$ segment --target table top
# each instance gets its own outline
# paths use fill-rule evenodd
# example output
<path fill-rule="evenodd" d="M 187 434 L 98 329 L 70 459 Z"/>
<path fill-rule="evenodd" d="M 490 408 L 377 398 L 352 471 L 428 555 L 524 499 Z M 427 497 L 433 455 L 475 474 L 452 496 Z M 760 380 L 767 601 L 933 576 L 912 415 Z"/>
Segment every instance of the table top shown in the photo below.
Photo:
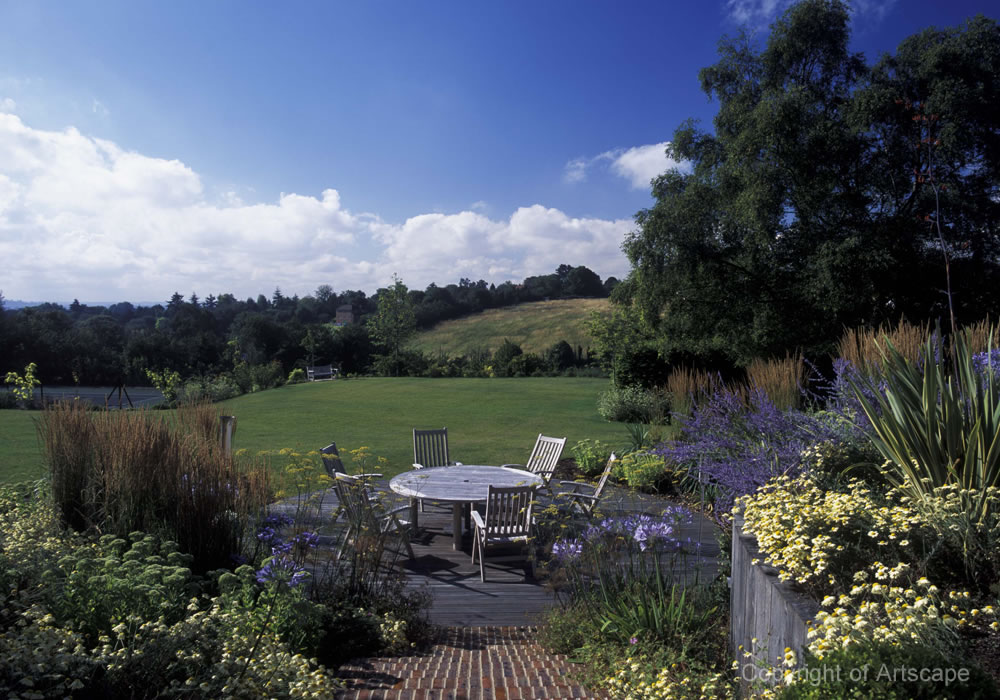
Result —
<path fill-rule="evenodd" d="M 527 471 L 505 467 L 478 465 L 457 465 L 455 466 L 431 467 L 404 472 L 391 479 L 389 486 L 395 492 L 408 497 L 442 501 L 470 502 L 475 501 L 485 501 L 488 496 L 488 487 L 538 486 L 544 482 L 540 476 Z"/>

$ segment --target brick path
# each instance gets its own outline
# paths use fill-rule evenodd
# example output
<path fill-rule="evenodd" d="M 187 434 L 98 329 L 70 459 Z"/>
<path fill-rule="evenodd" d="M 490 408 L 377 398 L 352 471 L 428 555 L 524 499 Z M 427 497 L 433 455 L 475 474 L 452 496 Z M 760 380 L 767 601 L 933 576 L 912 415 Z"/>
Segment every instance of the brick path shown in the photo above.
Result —
<path fill-rule="evenodd" d="M 535 627 L 445 627 L 439 629 L 437 638 L 428 652 L 418 656 L 357 659 L 340 667 L 336 675 L 347 683 L 347 689 L 336 696 L 343 700 L 495 700 L 575 698 L 597 699 L 605 697 L 586 689 L 570 678 L 573 668 L 563 655 L 547 655 L 533 640 Z"/>

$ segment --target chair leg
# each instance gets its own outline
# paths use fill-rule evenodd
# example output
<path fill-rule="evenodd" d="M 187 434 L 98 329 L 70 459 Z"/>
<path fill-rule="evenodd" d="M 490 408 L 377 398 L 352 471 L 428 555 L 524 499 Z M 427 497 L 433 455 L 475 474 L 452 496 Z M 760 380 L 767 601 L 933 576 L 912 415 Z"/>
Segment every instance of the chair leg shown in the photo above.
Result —
<path fill-rule="evenodd" d="M 400 532 L 402 537 L 408 553 L 409 557 L 411 560 L 415 558 L 410 539 L 409 532 L 405 529 Z"/>
<path fill-rule="evenodd" d="M 485 544 L 482 544 L 480 550 L 479 562 L 480 566 L 481 578 L 481 582 L 485 582 L 485 564 L 484 559 L 485 559 L 483 546 L 484 548 Z"/>
<path fill-rule="evenodd" d="M 338 562 L 341 558 L 343 553 L 346 548 L 349 541 L 350 536 L 353 530 L 353 525 L 349 524 L 337 553 L 336 560 Z"/>

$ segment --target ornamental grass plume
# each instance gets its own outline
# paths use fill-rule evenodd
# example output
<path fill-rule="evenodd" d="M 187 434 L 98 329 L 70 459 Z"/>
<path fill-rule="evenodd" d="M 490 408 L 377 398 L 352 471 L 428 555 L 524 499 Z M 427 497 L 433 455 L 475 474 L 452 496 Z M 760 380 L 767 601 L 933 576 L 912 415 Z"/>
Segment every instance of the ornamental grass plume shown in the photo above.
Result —
<path fill-rule="evenodd" d="M 750 387 L 764 391 L 772 403 L 780 410 L 798 409 L 801 405 L 806 376 L 804 356 L 800 352 L 793 355 L 789 353 L 782 359 L 772 359 L 768 360 L 754 359 L 747 368 L 747 381 Z"/>
<path fill-rule="evenodd" d="M 89 411 L 78 404 L 63 402 L 46 408 L 38 426 L 50 468 L 53 498 L 65 524 L 81 531 L 92 528 L 124 537 L 134 531 L 149 532 L 177 542 L 181 550 L 195 555 L 194 570 L 201 572 L 227 566 L 233 553 L 240 553 L 250 534 L 248 528 L 270 498 L 268 473 L 260 461 L 242 456 L 232 457 L 224 453 L 219 441 L 218 414 L 210 407 L 185 407 L 178 409 L 175 423 L 148 411 Z"/>

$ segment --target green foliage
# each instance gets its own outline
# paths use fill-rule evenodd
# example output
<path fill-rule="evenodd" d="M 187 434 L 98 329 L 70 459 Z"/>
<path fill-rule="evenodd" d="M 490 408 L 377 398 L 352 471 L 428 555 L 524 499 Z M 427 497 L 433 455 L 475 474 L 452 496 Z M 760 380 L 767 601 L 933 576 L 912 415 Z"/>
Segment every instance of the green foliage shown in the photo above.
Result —
<path fill-rule="evenodd" d="M 628 309 L 632 304 L 662 354 L 684 353 L 706 358 L 717 355 L 737 365 L 799 349 L 808 357 L 825 356 L 844 327 L 875 326 L 905 316 L 913 322 L 948 314 L 940 250 L 963 251 L 951 256 L 951 282 L 958 320 L 978 319 L 998 311 L 995 287 L 1000 206 L 988 195 L 1000 177 L 1000 153 L 992 145 L 1000 123 L 994 100 L 1000 85 L 1000 33 L 994 20 L 979 15 L 958 28 L 927 30 L 904 40 L 896 51 L 869 67 L 850 48 L 848 4 L 837 0 L 807 0 L 794 4 L 773 26 L 763 47 L 747 34 L 721 40 L 718 61 L 700 72 L 701 87 L 719 106 L 711 133 L 688 121 L 672 137 L 668 155 L 688 168 L 665 173 L 653 182 L 654 206 L 636 213 L 638 228 L 623 244 L 633 269 L 613 295 Z M 930 123 L 933 153 L 925 146 Z M 933 179 L 926 173 L 933 156 Z"/>
<path fill-rule="evenodd" d="M 22 402 L 29 403 L 32 401 L 34 388 L 40 385 L 40 380 L 36 377 L 37 367 L 36 363 L 30 363 L 25 367 L 24 376 L 12 371 L 7 373 L 4 383 L 13 385 L 10 391 L 16 399 Z"/>
<path fill-rule="evenodd" d="M 416 321 L 412 301 L 405 286 L 398 276 L 393 275 L 393 286 L 379 290 L 377 311 L 373 317 L 369 319 L 367 326 L 372 336 L 390 358 L 392 363 L 390 367 L 395 369 L 394 376 L 398 376 L 399 372 L 398 367 L 400 352 L 407 339 L 416 331 Z"/>
<path fill-rule="evenodd" d="M 792 672 L 794 682 L 777 690 L 776 697 L 780 700 L 852 699 L 857 700 L 929 700 L 947 697 L 980 700 L 997 697 L 1000 692 L 991 678 L 982 669 L 966 660 L 950 658 L 931 648 L 917 644 L 873 643 L 830 651 L 821 660 L 807 654 L 805 666 Z"/>
<path fill-rule="evenodd" d="M 177 399 L 177 395 L 182 382 L 179 372 L 168 370 L 157 371 L 150 369 L 145 369 L 145 375 L 153 385 L 161 392 L 168 403 L 173 404 Z"/>
<path fill-rule="evenodd" d="M 643 323 L 636 306 L 630 304 L 614 307 L 610 313 L 592 313 L 588 323 L 588 329 L 594 341 L 595 351 L 603 368 L 610 373 L 614 385 L 621 387 L 639 384 L 650 386 L 662 383 L 666 376 L 667 366 L 660 356 L 654 336 Z"/>
<path fill-rule="evenodd" d="M 281 363 L 275 360 L 268 363 L 258 364 L 252 364 L 240 361 L 236 362 L 231 373 L 232 381 L 238 386 L 240 393 L 252 393 L 280 386 L 284 383 L 284 376 Z"/>
<path fill-rule="evenodd" d="M 668 463 L 664 456 L 638 451 L 626 454 L 614 464 L 613 473 L 616 478 L 641 491 L 657 493 L 668 493 L 675 490 L 674 485 L 679 479 L 672 465 Z"/>
<path fill-rule="evenodd" d="M 613 450 L 611 446 L 595 439 L 586 438 L 577 442 L 571 449 L 578 469 L 587 476 L 594 476 L 602 472 Z"/>
<path fill-rule="evenodd" d="M 669 411 L 669 403 L 666 396 L 655 390 L 646 389 L 637 385 L 619 386 L 613 384 L 598 398 L 598 412 L 606 421 L 651 424 L 665 424 Z"/>
<path fill-rule="evenodd" d="M 221 375 L 214 377 L 193 377 L 185 381 L 177 394 L 177 403 L 183 403 L 218 402 L 228 400 L 237 396 L 241 393 L 238 385 L 228 375 Z"/>
<path fill-rule="evenodd" d="M 155 697 L 333 697 L 338 685 L 324 669 L 297 652 L 306 648 L 290 646 L 285 637 L 297 636 L 304 642 L 302 630 L 317 630 L 315 605 L 304 611 L 300 594 L 287 589 L 246 589 L 254 574 L 250 567 L 220 576 L 221 597 L 210 598 L 208 582 L 193 577 L 188 567 L 191 557 L 178 551 L 175 545 L 136 531 L 127 540 L 110 535 L 97 538 L 62 531 L 42 483 L 0 489 L 0 604 L 4 610 L 0 620 L 0 693 L 9 698 L 101 697 L 113 700 Z"/>
<path fill-rule="evenodd" d="M 306 372 L 301 368 L 296 368 L 290 372 L 286 381 L 287 384 L 292 384 L 301 383 L 306 381 Z"/>
<path fill-rule="evenodd" d="M 971 352 L 963 332 L 952 343 L 950 360 L 944 357 L 933 336 L 924 343 L 921 362 L 912 361 L 887 344 L 881 377 L 885 391 L 880 391 L 878 380 L 860 375 L 850 381 L 853 393 L 872 426 L 874 444 L 886 460 L 883 472 L 890 482 L 919 499 L 926 497 L 934 488 L 953 483 L 964 489 L 974 489 L 981 495 L 979 502 L 970 504 L 976 519 L 984 516 L 989 489 L 1000 486 L 1000 384 L 990 372 L 985 380 L 976 372 Z"/>
<path fill-rule="evenodd" d="M 503 342 L 493 355 L 492 364 L 494 375 L 500 377 L 515 376 L 517 370 L 516 366 L 512 366 L 514 362 L 517 358 L 523 357 L 523 351 L 520 346 L 505 338 Z"/>

